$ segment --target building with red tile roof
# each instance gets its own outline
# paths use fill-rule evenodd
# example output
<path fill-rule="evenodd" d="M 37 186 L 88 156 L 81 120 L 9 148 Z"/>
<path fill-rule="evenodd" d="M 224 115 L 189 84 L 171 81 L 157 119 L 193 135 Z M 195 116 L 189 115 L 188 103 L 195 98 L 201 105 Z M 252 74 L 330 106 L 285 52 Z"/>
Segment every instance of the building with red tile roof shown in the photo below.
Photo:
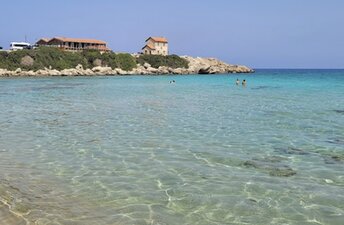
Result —
<path fill-rule="evenodd" d="M 167 55 L 169 54 L 168 49 L 168 41 L 166 38 L 162 37 L 150 37 L 146 39 L 146 45 L 142 48 L 142 52 L 143 54 L 152 55 Z"/>
<path fill-rule="evenodd" d="M 93 49 L 94 50 L 98 50 L 102 52 L 110 51 L 110 49 L 106 46 L 107 44 L 106 42 L 98 40 L 92 39 L 81 39 L 75 38 L 59 37 L 55 37 L 50 39 L 47 38 L 43 38 L 36 42 L 37 45 L 40 46 L 59 47 L 58 48 L 69 51 L 80 51 Z"/>

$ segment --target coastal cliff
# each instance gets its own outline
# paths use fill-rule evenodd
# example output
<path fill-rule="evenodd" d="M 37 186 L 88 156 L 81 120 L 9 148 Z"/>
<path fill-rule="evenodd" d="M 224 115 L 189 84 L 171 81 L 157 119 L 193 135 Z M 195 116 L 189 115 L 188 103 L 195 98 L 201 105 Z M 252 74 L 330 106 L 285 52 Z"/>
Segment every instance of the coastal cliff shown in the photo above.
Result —
<path fill-rule="evenodd" d="M 28 51 L 20 51 L 0 54 L 0 77 L 35 76 L 86 76 L 109 75 L 154 75 L 177 74 L 217 74 L 240 73 L 251 73 L 255 71 L 245 66 L 235 65 L 228 64 L 215 58 L 205 58 L 173 55 L 167 56 L 145 55 L 132 55 L 124 53 L 120 54 L 112 53 L 101 54 L 98 52 L 93 52 L 73 53 L 60 51 L 52 48 L 43 48 L 43 49 Z"/>

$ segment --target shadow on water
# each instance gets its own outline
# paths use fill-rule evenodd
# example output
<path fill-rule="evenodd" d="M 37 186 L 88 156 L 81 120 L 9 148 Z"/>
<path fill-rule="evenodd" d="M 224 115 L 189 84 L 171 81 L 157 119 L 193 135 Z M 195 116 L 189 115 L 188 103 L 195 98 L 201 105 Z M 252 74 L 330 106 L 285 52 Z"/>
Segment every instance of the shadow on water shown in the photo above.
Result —
<path fill-rule="evenodd" d="M 51 90 L 68 89 L 72 89 L 76 87 L 82 86 L 85 84 L 79 83 L 62 83 L 58 84 L 59 83 L 55 84 L 49 84 L 44 86 L 34 87 L 30 87 L 18 88 L 17 91 L 24 91 L 22 92 L 31 91 L 47 91 Z"/>
<path fill-rule="evenodd" d="M 250 89 L 255 90 L 270 89 L 280 89 L 280 87 L 274 86 L 256 86 L 258 87 L 253 87 Z"/>
<path fill-rule="evenodd" d="M 292 147 L 285 147 L 287 148 L 279 147 L 274 147 L 275 151 L 281 154 L 294 155 L 308 155 L 311 153 L 309 152 L 308 152 L 304 150 L 298 148 Z"/>
<path fill-rule="evenodd" d="M 328 143 L 338 145 L 344 145 L 344 140 L 337 138 L 333 138 L 335 139 L 330 139 L 326 141 Z"/>
<path fill-rule="evenodd" d="M 0 92 L 0 96 L 13 96 L 16 94 L 4 92 Z"/>
<path fill-rule="evenodd" d="M 344 115 L 344 110 L 332 110 L 335 112 L 339 114 L 340 114 Z"/>

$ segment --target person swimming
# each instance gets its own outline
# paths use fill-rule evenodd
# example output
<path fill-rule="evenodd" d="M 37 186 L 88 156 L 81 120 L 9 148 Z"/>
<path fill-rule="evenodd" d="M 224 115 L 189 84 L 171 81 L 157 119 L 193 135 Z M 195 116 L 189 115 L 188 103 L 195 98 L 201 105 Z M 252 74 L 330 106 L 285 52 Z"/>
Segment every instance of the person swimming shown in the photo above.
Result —
<path fill-rule="evenodd" d="M 240 80 L 238 78 L 236 81 L 236 85 L 239 85 L 240 84 Z"/>
<path fill-rule="evenodd" d="M 242 86 L 246 86 L 246 83 L 247 85 L 245 78 L 242 82 Z"/>

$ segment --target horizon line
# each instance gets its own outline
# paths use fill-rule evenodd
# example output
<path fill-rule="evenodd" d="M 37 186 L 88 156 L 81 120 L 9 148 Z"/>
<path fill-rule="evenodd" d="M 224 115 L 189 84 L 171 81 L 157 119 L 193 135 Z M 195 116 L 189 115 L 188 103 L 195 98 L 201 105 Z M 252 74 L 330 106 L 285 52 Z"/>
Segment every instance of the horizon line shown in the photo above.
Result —
<path fill-rule="evenodd" d="M 265 68 L 267 67 L 263 68 L 264 67 L 259 68 L 251 67 L 255 70 L 344 70 L 344 68 L 291 68 L 293 67 L 287 68 Z"/>

